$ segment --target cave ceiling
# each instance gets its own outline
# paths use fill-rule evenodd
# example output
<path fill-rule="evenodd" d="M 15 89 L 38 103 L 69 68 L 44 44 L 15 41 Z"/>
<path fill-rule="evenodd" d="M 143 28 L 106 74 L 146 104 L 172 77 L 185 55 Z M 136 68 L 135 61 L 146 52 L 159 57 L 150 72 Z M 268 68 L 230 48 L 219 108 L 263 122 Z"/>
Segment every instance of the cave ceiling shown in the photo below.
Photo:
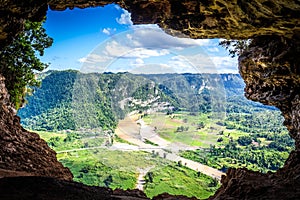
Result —
<path fill-rule="evenodd" d="M 48 9 L 59 10 L 100 6 L 116 3 L 131 13 L 132 21 L 136 24 L 147 24 L 156 23 L 168 33 L 177 36 L 184 35 L 191 38 L 205 38 L 252 39 L 250 47 L 239 56 L 239 71 L 246 84 L 245 93 L 246 97 L 252 100 L 278 107 L 282 112 L 285 119 L 284 123 L 288 129 L 291 137 L 295 139 L 296 143 L 295 149 L 290 155 L 283 168 L 274 173 L 262 174 L 255 172 L 250 172 L 244 169 L 232 169 L 227 172 L 227 176 L 222 179 L 222 186 L 212 199 L 270 199 L 300 198 L 300 108 L 300 67 L 300 47 L 300 0 L 254 0 L 250 1 L 244 0 L 189 0 L 131 0 L 109 1 L 85 0 L 27 0 L 0 0 L 0 48 L 10 43 L 13 39 L 23 28 L 24 20 L 41 21 L 45 16 Z M 0 127 L 0 133 L 5 132 L 9 136 L 12 130 L 19 135 L 25 132 L 7 109 L 4 109 L 7 104 L 0 95 L 1 110 L 0 108 L 1 120 L 7 124 Z M 22 154 L 26 163 L 26 154 Z M 6 123 L 6 121 L 13 121 L 13 123 Z M 44 143 L 44 149 L 48 150 Z M 54 154 L 50 159 L 54 159 Z M 68 175 L 68 179 L 72 178 Z"/>

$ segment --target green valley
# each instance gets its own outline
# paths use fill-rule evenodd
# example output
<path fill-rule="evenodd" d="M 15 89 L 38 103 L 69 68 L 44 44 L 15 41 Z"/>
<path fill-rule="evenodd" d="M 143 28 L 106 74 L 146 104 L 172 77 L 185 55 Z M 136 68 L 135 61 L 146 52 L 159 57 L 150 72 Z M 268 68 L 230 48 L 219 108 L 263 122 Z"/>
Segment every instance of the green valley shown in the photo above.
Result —
<path fill-rule="evenodd" d="M 51 71 L 38 75 L 42 82 L 42 87 L 34 89 L 33 95 L 27 97 L 28 104 L 17 112 L 21 118 L 23 126 L 38 133 L 57 154 L 58 159 L 74 173 L 74 180 L 86 184 L 113 188 L 132 189 L 136 188 L 141 189 L 150 197 L 166 192 L 173 194 L 192 196 L 202 199 L 207 198 L 216 191 L 220 185 L 218 181 L 223 173 L 230 167 L 245 167 L 249 169 L 263 172 L 274 171 L 282 167 L 294 145 L 294 141 L 289 137 L 288 132 L 283 125 L 283 118 L 277 109 L 247 100 L 243 95 L 244 83 L 238 74 L 161 74 L 99 73 L 85 74 L 72 70 L 66 71 Z"/>

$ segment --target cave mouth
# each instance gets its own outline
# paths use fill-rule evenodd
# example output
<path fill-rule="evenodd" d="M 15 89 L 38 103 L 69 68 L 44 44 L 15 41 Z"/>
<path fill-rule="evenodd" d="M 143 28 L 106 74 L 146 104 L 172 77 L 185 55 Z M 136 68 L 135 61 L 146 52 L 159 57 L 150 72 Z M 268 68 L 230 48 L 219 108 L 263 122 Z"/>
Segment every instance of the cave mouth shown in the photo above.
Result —
<path fill-rule="evenodd" d="M 61 128 L 59 124 L 56 128 L 49 128 L 49 123 L 37 129 L 49 131 L 46 127 L 53 131 L 57 130 L 66 135 L 63 141 L 73 143 L 74 138 L 79 137 L 82 142 L 81 148 L 94 149 L 99 142 L 96 137 L 106 136 L 105 146 L 123 150 L 135 150 L 129 139 L 125 149 L 113 145 L 112 140 L 120 140 L 119 135 L 115 136 L 114 131 L 122 132 L 122 136 L 129 135 L 134 139 L 139 138 L 145 145 L 139 147 L 150 154 L 144 157 L 151 160 L 156 157 L 171 157 L 173 151 L 182 151 L 179 153 L 185 157 L 174 166 L 191 168 L 187 158 L 193 157 L 194 161 L 203 162 L 212 168 L 210 173 L 201 171 L 200 167 L 192 169 L 215 178 L 220 180 L 222 174 L 230 167 L 246 167 L 251 170 L 260 171 L 265 173 L 269 170 L 274 171 L 282 167 L 287 155 L 292 149 L 288 134 L 285 128 L 281 127 L 282 121 L 278 110 L 261 104 L 249 103 L 243 96 L 244 85 L 236 71 L 232 73 L 224 72 L 213 61 L 212 53 L 216 51 L 216 42 L 210 45 L 194 48 L 197 43 L 209 43 L 210 40 L 199 41 L 201 40 L 176 39 L 167 36 L 156 26 L 145 26 L 141 25 L 134 29 L 115 34 L 110 33 L 118 30 L 113 27 L 102 27 L 102 33 L 111 36 L 101 43 L 87 56 L 77 59 L 81 62 L 80 73 L 103 73 L 110 77 L 109 81 L 117 78 L 119 80 L 112 87 L 108 86 L 111 94 L 109 98 L 119 100 L 108 102 L 108 111 L 121 120 L 116 130 L 103 129 L 103 121 L 99 122 L 91 120 L 92 123 L 87 123 L 85 119 L 99 118 L 99 113 L 93 111 L 100 109 L 96 105 L 99 97 L 96 91 L 100 89 L 98 83 L 104 83 L 101 76 L 76 74 L 73 84 L 72 93 L 72 103 L 74 127 Z M 75 180 L 89 185 L 100 184 L 87 181 L 84 177 L 90 177 L 89 173 L 96 175 L 96 167 L 82 165 L 80 169 L 76 164 L 76 157 L 89 157 L 100 162 L 93 165 L 103 165 L 111 169 L 121 167 L 117 163 L 107 160 L 99 160 L 99 157 L 108 156 L 110 152 L 106 155 L 100 154 L 98 149 L 91 154 L 79 153 L 75 150 L 72 154 L 70 149 L 59 149 L 56 145 L 60 139 L 56 136 L 49 139 L 52 146 L 58 153 L 58 157 L 66 167 L 69 167 L 75 176 Z M 137 105 L 143 104 L 142 98 L 135 95 L 154 95 L 145 93 L 145 90 L 151 90 L 155 93 L 168 91 L 178 98 L 182 98 L 180 106 L 184 110 L 176 113 L 168 101 L 147 105 L 147 109 Z M 157 177 L 157 168 L 155 171 L 153 163 L 138 169 L 136 173 L 144 174 L 146 178 L 142 181 L 153 181 L 153 172 Z M 139 79 L 138 85 L 133 88 L 126 94 L 120 94 L 120 88 L 129 82 L 135 82 Z M 110 174 L 100 183 L 104 186 L 115 188 L 119 186 L 114 185 L 114 175 Z M 145 63 L 143 59 L 150 57 L 147 53 L 162 56 L 169 55 L 173 57 Z M 117 22 L 133 26 L 131 21 L 125 18 L 130 16 L 127 11 L 122 11 L 120 18 L 116 18 Z M 28 111 L 20 111 L 21 119 L 26 128 L 32 122 L 31 117 L 22 118 Z M 175 48 L 184 48 L 193 49 L 193 54 L 181 53 Z M 152 34 L 158 41 L 141 45 L 141 41 L 151 38 Z M 208 90 L 206 96 L 201 96 L 191 89 L 204 90 Z M 134 66 L 133 68 L 119 67 L 125 60 Z M 204 135 L 191 133 L 186 128 L 193 129 L 198 132 L 205 131 Z M 154 128 L 161 132 L 158 136 L 156 131 L 144 132 L 149 127 Z M 141 159 L 138 154 L 130 155 L 129 153 L 122 156 L 135 157 Z M 212 180 L 207 187 L 214 188 L 216 183 Z M 175 65 L 182 66 L 191 70 L 183 71 Z M 132 165 L 132 160 L 128 159 L 123 165 Z M 171 128 L 167 125 L 171 122 L 179 124 Z M 168 75 L 173 74 L 173 77 L 158 77 L 163 74 Z M 114 53 L 107 59 L 108 49 Z M 178 144 L 181 140 L 185 142 L 180 149 Z M 181 83 L 185 91 L 177 90 Z M 178 62 L 172 65 L 169 63 L 176 58 Z M 127 174 L 129 169 L 121 169 L 122 173 Z M 94 137 L 94 141 L 87 141 L 87 137 Z M 155 96 L 146 96 L 151 102 Z M 189 103 L 183 96 L 194 100 Z M 197 86 L 193 78 L 202 83 Z M 207 109 L 202 107 L 204 103 L 209 104 Z M 174 133 L 170 135 L 164 133 L 172 130 Z M 202 74 L 201 78 L 196 76 L 191 74 Z M 203 114 L 208 118 L 203 122 Z M 164 134 L 164 138 L 154 138 Z M 173 44 L 168 44 L 167 39 L 171 40 Z M 160 40 L 164 40 L 163 48 L 161 45 Z M 80 105 L 90 104 L 89 108 Z M 210 196 L 197 196 L 204 199 Z M 112 77 L 114 73 L 118 73 L 117 77 Z M 209 102 L 204 102 L 205 98 L 209 98 Z M 215 159 L 219 159 L 218 162 L 211 163 Z M 183 132 L 189 136 L 182 137 Z M 148 123 L 144 124 L 143 116 Z M 172 50 L 168 45 L 176 47 Z M 128 116 L 129 111 L 135 113 Z M 73 172 L 71 168 L 79 168 Z M 234 81 L 240 82 L 234 86 Z M 208 88 L 215 88 L 210 92 Z M 165 167 L 172 164 L 165 163 Z M 130 106 L 136 107 L 134 111 Z M 128 188 L 120 186 L 123 190 Z M 176 143 L 177 149 L 173 150 Z M 64 154 L 69 153 L 69 158 Z M 109 5 L 110 8 L 117 5 Z M 52 20 L 48 15 L 48 20 Z M 134 44 L 139 44 L 130 48 Z M 208 65 L 211 70 L 207 70 Z M 144 73 L 144 77 L 139 76 Z M 160 160 L 155 162 L 165 162 Z M 77 148 L 76 144 L 73 149 Z"/>
<path fill-rule="evenodd" d="M 247 50 L 239 58 L 239 71 L 246 84 L 245 95 L 250 99 L 274 106 L 280 109 L 285 119 L 284 124 L 288 129 L 292 138 L 296 139 L 296 149 L 292 151 L 284 166 L 275 173 L 263 174 L 249 171 L 245 169 L 229 169 L 226 177 L 222 177 L 222 185 L 212 199 L 238 198 L 252 198 L 266 197 L 272 199 L 280 197 L 294 199 L 299 198 L 300 191 L 297 187 L 299 180 L 299 119 L 298 111 L 299 98 L 298 91 L 299 87 L 298 68 L 299 58 L 298 37 L 299 33 L 298 20 L 299 2 L 276 2 L 270 1 L 262 3 L 253 2 L 249 3 L 243 1 L 226 3 L 217 1 L 192 3 L 188 1 L 177 3 L 167 1 L 159 2 L 135 2 L 125 0 L 119 4 L 131 12 L 134 23 L 157 23 L 169 33 L 175 35 L 181 32 L 192 38 L 220 37 L 241 39 L 252 38 L 253 41 Z M 5 109 L 0 110 L 4 119 L 3 124 L 8 124 L 2 128 L 5 138 L 15 138 L 19 141 L 13 144 L 19 145 L 18 150 L 32 153 L 32 149 L 39 149 L 41 151 L 36 151 L 36 155 L 42 157 L 49 154 L 48 163 L 37 164 L 14 153 L 9 143 L 8 147 L 3 140 L 1 155 L 11 155 L 0 165 L 12 169 L 32 171 L 39 171 L 36 175 L 46 175 L 70 181 L 70 174 L 59 166 L 51 151 L 47 149 L 47 145 L 35 135 L 27 132 L 19 126 L 19 119 L 8 112 L 13 113 L 7 99 L 7 95 L 3 87 L 4 79 L 1 75 L 1 104 Z M 10 15 L 2 18 L 1 23 L 6 24 L 1 29 L 1 44 L 7 45 L 16 34 L 22 30 L 24 19 L 42 20 L 48 7 L 44 1 L 34 5 L 28 4 L 14 5 L 18 3 L 7 1 L 3 10 Z M 55 10 L 63 10 L 68 7 L 72 8 L 77 7 L 85 8 L 91 6 L 104 5 L 108 2 L 94 3 L 96 2 L 76 3 L 50 1 L 48 5 Z M 31 144 L 31 149 L 11 135 L 15 133 L 26 133 L 27 144 Z M 22 167 L 19 161 L 14 160 L 15 155 L 22 160 Z M 57 171 L 53 170 L 53 166 L 57 166 Z"/>

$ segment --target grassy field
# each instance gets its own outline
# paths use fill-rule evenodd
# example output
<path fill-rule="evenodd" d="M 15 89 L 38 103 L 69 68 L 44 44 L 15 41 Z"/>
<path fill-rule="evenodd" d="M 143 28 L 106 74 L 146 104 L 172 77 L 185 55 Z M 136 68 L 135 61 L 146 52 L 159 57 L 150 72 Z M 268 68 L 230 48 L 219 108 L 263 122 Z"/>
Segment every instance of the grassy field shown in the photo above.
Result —
<path fill-rule="evenodd" d="M 52 137 L 59 137 L 63 139 L 67 137 L 67 134 L 65 133 L 49 132 L 45 131 L 32 131 L 36 133 L 37 133 L 40 137 L 46 141 L 50 141 L 48 140 Z"/>
<path fill-rule="evenodd" d="M 57 158 L 62 164 L 70 169 L 74 176 L 74 181 L 81 182 L 88 185 L 109 187 L 113 189 L 117 188 L 126 189 L 135 189 L 140 170 L 151 167 L 151 173 L 153 173 L 153 181 L 149 182 L 146 174 L 146 180 L 148 180 L 144 188 L 148 197 L 152 197 L 161 193 L 167 192 L 171 194 L 178 194 L 190 196 L 195 196 L 201 199 L 206 198 L 213 194 L 219 186 L 211 186 L 214 181 L 213 179 L 207 176 L 203 175 L 198 176 L 197 172 L 186 168 L 183 166 L 179 167 L 176 163 L 169 161 L 151 153 L 140 151 L 126 151 L 110 150 L 104 147 L 104 148 L 99 149 L 86 150 L 67 152 L 57 154 Z M 83 137 L 76 139 L 77 136 L 72 133 L 63 133 L 39 132 L 40 136 L 47 141 L 52 141 L 55 137 L 59 138 L 59 141 L 54 149 L 62 151 L 82 146 L 88 140 L 97 140 L 97 138 Z M 70 140 L 66 140 L 69 136 Z"/>
<path fill-rule="evenodd" d="M 202 114 L 192 115 L 187 112 L 180 112 L 170 115 L 168 115 L 161 113 L 152 114 L 144 116 L 143 119 L 149 126 L 156 127 L 159 135 L 163 138 L 171 142 L 180 142 L 191 146 L 195 146 L 203 148 L 208 148 L 212 145 L 217 144 L 217 140 L 221 137 L 220 134 L 221 132 L 228 137 L 224 137 L 224 140 L 228 140 L 229 137 L 236 139 L 241 136 L 249 134 L 236 130 L 227 130 L 225 126 L 218 125 L 219 120 L 210 118 L 210 115 L 206 114 Z M 182 127 L 182 131 L 181 132 L 180 127 Z"/>
<path fill-rule="evenodd" d="M 157 167 L 152 170 L 147 174 L 152 173 L 152 181 L 151 183 L 148 176 L 147 183 L 145 188 L 145 192 L 149 198 L 153 198 L 152 197 L 165 192 L 175 195 L 185 195 L 189 197 L 196 197 L 200 199 L 205 199 L 214 193 L 219 186 L 219 184 L 211 178 L 205 175 L 200 174 L 183 166 L 179 167 L 180 166 L 174 164 L 165 166 Z"/>
<path fill-rule="evenodd" d="M 74 175 L 74 180 L 88 185 L 105 186 L 115 189 L 115 188 L 130 189 L 134 189 L 136 184 L 136 179 L 138 175 L 138 168 L 144 168 L 158 164 L 158 160 L 151 157 L 148 153 L 142 152 L 132 152 L 112 151 L 105 149 L 98 149 L 96 150 L 90 150 L 74 152 L 64 153 L 58 155 L 58 159 L 67 167 L 71 170 Z M 108 178 L 110 179 L 109 184 L 106 183 Z"/>
<path fill-rule="evenodd" d="M 83 132 L 60 132 L 58 133 L 54 132 L 38 131 L 34 131 L 39 134 L 41 138 L 45 140 L 52 149 L 58 152 L 60 151 L 76 149 L 77 148 L 98 147 L 103 145 L 108 139 L 108 137 L 103 137 L 105 136 L 98 134 L 96 137 L 94 134 Z"/>

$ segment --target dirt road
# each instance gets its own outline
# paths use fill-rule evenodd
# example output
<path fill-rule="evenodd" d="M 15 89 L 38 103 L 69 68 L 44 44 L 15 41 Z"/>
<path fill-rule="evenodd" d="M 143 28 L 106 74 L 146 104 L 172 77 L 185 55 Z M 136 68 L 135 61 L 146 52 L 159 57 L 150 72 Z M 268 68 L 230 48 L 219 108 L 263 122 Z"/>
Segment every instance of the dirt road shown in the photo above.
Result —
<path fill-rule="evenodd" d="M 172 161 L 177 162 L 181 161 L 182 164 L 189 168 L 207 175 L 220 180 L 223 173 L 218 170 L 203 164 L 186 159 L 177 155 L 180 150 L 192 150 L 196 147 L 191 147 L 186 145 L 177 143 L 175 144 L 165 140 L 156 133 L 153 128 L 145 124 L 145 123 L 142 119 L 138 119 L 138 115 L 136 115 L 126 117 L 124 120 L 121 120 L 115 132 L 119 137 L 133 144 L 138 146 L 138 149 L 143 150 L 148 152 L 152 152 L 154 151 L 164 158 Z M 157 145 L 157 146 L 149 144 L 142 142 L 146 139 L 150 141 Z"/>
<path fill-rule="evenodd" d="M 153 168 L 155 167 L 153 166 L 143 169 L 139 169 L 139 175 L 137 179 L 136 189 L 138 189 L 142 191 L 144 190 L 144 186 L 146 182 L 145 177 L 148 172 Z"/>

